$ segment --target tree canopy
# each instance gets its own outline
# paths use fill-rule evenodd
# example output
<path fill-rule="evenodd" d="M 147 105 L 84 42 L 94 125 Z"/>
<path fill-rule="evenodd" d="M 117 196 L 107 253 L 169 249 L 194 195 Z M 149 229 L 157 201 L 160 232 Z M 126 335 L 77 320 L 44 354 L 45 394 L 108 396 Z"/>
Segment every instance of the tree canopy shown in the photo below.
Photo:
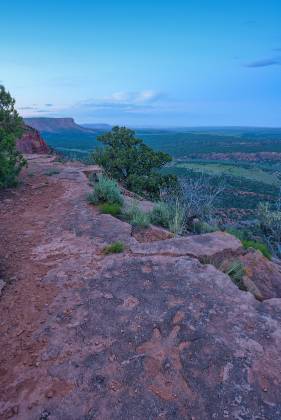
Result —
<path fill-rule="evenodd" d="M 5 90 L 4 86 L 0 85 L 0 188 L 10 187 L 15 185 L 17 181 L 17 177 L 21 169 L 25 164 L 22 154 L 16 150 L 16 139 L 22 135 L 24 125 L 22 119 L 17 112 L 15 108 L 15 100 L 11 97 L 10 93 Z"/>
<path fill-rule="evenodd" d="M 168 175 L 163 175 L 158 171 L 172 159 L 168 154 L 159 151 L 155 151 L 148 146 L 144 144 L 142 140 L 135 137 L 135 132 L 125 127 L 114 127 L 111 132 L 106 133 L 96 138 L 105 146 L 93 152 L 94 161 L 102 167 L 107 175 L 122 183 L 131 190 L 140 194 L 143 194 L 151 198 L 157 197 L 161 187 L 175 181 L 175 177 Z"/>

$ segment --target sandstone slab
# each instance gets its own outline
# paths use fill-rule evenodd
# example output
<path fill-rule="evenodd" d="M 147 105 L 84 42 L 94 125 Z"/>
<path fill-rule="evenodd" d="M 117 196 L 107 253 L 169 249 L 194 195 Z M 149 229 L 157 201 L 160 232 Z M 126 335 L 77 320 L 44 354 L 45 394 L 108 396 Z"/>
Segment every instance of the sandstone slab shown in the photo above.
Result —
<path fill-rule="evenodd" d="M 223 232 L 214 232 L 214 233 L 184 237 L 179 237 L 162 241 L 157 241 L 150 244 L 137 244 L 132 246 L 131 250 L 134 254 L 147 255 L 157 255 L 180 256 L 189 256 L 203 260 L 207 260 L 222 259 L 227 256 L 232 255 L 232 256 L 237 255 L 241 252 L 242 248 L 241 242 L 233 236 Z"/>
<path fill-rule="evenodd" d="M 43 406 L 54 418 L 89 418 L 90 414 L 99 419 L 144 419 L 148 418 L 185 419 L 279 419 L 281 415 L 281 356 L 279 351 L 281 344 L 281 327 L 280 298 L 269 304 L 258 303 L 250 293 L 240 291 L 228 277 L 210 265 L 202 265 L 194 258 L 161 256 L 143 257 L 125 256 L 121 257 L 111 257 L 105 261 L 101 270 L 81 292 L 80 308 L 85 318 L 68 336 L 68 347 L 75 355 L 74 365 L 67 361 L 53 366 L 49 372 L 55 380 L 72 381 L 76 384 L 75 390 L 59 402 L 54 398 Z"/>

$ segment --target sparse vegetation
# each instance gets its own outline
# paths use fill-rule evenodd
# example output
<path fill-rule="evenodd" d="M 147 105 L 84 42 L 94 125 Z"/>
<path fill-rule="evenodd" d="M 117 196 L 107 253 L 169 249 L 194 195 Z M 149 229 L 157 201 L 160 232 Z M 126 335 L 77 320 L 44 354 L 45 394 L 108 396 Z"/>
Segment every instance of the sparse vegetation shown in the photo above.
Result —
<path fill-rule="evenodd" d="M 197 234 L 201 234 L 210 233 L 220 230 L 218 226 L 214 225 L 211 225 L 205 222 L 202 222 L 198 220 L 193 223 L 193 232 Z"/>
<path fill-rule="evenodd" d="M 241 290 L 245 290 L 245 287 L 243 281 L 244 272 L 245 272 L 243 264 L 239 260 L 235 260 L 225 267 L 221 267 L 221 271 L 222 271 L 229 276 L 232 280 Z"/>
<path fill-rule="evenodd" d="M 163 227 L 168 228 L 171 216 L 171 210 L 169 205 L 163 201 L 158 201 L 155 205 L 153 209 L 150 214 L 150 219 L 153 224 L 162 226 Z"/>
<path fill-rule="evenodd" d="M 150 214 L 151 223 L 162 226 L 169 229 L 172 233 L 180 235 L 185 231 L 186 216 L 186 212 L 184 204 L 174 193 L 171 194 L 166 191 L 163 195 L 163 199 L 156 204 L 154 208 Z"/>
<path fill-rule="evenodd" d="M 123 197 L 117 183 L 113 180 L 105 176 L 101 176 L 98 183 L 95 184 L 93 192 L 88 196 L 88 201 L 92 204 L 106 203 L 123 205 Z"/>
<path fill-rule="evenodd" d="M 246 249 L 252 248 L 260 251 L 266 258 L 271 259 L 272 255 L 267 245 L 262 242 L 257 240 L 251 239 L 251 232 L 243 230 L 241 230 L 233 228 L 228 228 L 226 231 L 230 234 L 231 234 L 241 241 L 242 245 Z"/>
<path fill-rule="evenodd" d="M 258 215 L 260 223 L 260 226 L 267 241 L 275 251 L 279 255 L 281 255 L 281 194 L 280 194 L 277 201 L 273 206 L 267 202 L 259 204 L 258 211 Z"/>
<path fill-rule="evenodd" d="M 258 241 L 250 240 L 242 240 L 243 247 L 246 249 L 252 248 L 260 251 L 266 258 L 271 259 L 272 256 L 271 253 L 266 244 L 262 243 Z"/>
<path fill-rule="evenodd" d="M 48 176 L 52 176 L 55 175 L 60 174 L 60 170 L 53 168 L 48 169 L 47 171 L 45 171 L 44 175 Z"/>
<path fill-rule="evenodd" d="M 120 215 L 122 210 L 122 206 L 120 204 L 116 203 L 108 203 L 108 202 L 100 205 L 99 207 L 102 213 L 107 214 L 109 214 L 113 216 L 116 216 Z"/>
<path fill-rule="evenodd" d="M 116 253 L 122 253 L 124 251 L 125 247 L 123 243 L 119 241 L 113 243 L 112 244 L 107 246 L 103 249 L 103 253 L 107 255 L 109 254 Z"/>
<path fill-rule="evenodd" d="M 10 93 L 5 90 L 4 86 L 0 85 L 0 188 L 5 188 L 15 186 L 17 183 L 17 178 L 22 168 L 26 163 L 21 153 L 18 152 L 16 148 L 16 139 L 22 135 L 24 125 L 22 120 L 15 109 L 15 100 L 11 97 Z"/>
<path fill-rule="evenodd" d="M 182 202 L 176 197 L 175 201 L 171 204 L 170 203 L 171 209 L 171 218 L 169 221 L 169 230 L 173 233 L 177 235 L 179 235 L 183 234 L 185 230 L 186 220 L 186 209 Z"/>
<path fill-rule="evenodd" d="M 136 203 L 132 203 L 134 204 L 129 208 L 125 214 L 126 217 L 131 224 L 136 227 L 142 228 L 146 228 L 148 227 L 150 223 L 150 219 L 149 214 L 145 213 L 139 209 L 139 208 Z"/>
<path fill-rule="evenodd" d="M 214 179 L 210 179 L 203 173 L 196 179 L 185 177 L 180 178 L 181 195 L 185 205 L 187 221 L 189 223 L 196 218 L 203 222 L 210 224 L 215 224 L 215 212 L 219 197 L 223 193 L 224 187 L 222 180 L 218 178 Z"/>

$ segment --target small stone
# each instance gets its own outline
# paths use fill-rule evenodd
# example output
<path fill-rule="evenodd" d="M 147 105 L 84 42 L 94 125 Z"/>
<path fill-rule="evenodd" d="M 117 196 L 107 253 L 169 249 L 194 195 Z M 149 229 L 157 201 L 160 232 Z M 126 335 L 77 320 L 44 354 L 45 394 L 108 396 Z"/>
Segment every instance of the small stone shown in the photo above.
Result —
<path fill-rule="evenodd" d="M 19 410 L 19 406 L 17 405 L 18 406 L 14 406 L 12 409 L 13 414 L 18 414 Z"/>
<path fill-rule="evenodd" d="M 48 399 L 52 398 L 54 396 L 54 392 L 51 390 L 50 390 L 45 393 L 47 394 L 45 394 Z"/>

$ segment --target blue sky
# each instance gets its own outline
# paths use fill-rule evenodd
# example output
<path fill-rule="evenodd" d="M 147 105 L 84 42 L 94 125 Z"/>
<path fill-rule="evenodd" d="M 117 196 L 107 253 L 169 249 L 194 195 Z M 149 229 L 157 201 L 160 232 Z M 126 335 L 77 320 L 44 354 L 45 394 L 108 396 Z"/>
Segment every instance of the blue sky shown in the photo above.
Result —
<path fill-rule="evenodd" d="M 110 0 L 96 1 L 50 0 L 43 2 L 29 0 L 8 2 L 3 0 L 1 4 L 0 47 L 0 80 L 17 100 L 17 106 L 22 116 L 72 116 L 79 122 L 101 122 L 134 126 L 185 126 L 240 125 L 281 126 L 281 0 L 206 0 L 140 1 Z"/>

